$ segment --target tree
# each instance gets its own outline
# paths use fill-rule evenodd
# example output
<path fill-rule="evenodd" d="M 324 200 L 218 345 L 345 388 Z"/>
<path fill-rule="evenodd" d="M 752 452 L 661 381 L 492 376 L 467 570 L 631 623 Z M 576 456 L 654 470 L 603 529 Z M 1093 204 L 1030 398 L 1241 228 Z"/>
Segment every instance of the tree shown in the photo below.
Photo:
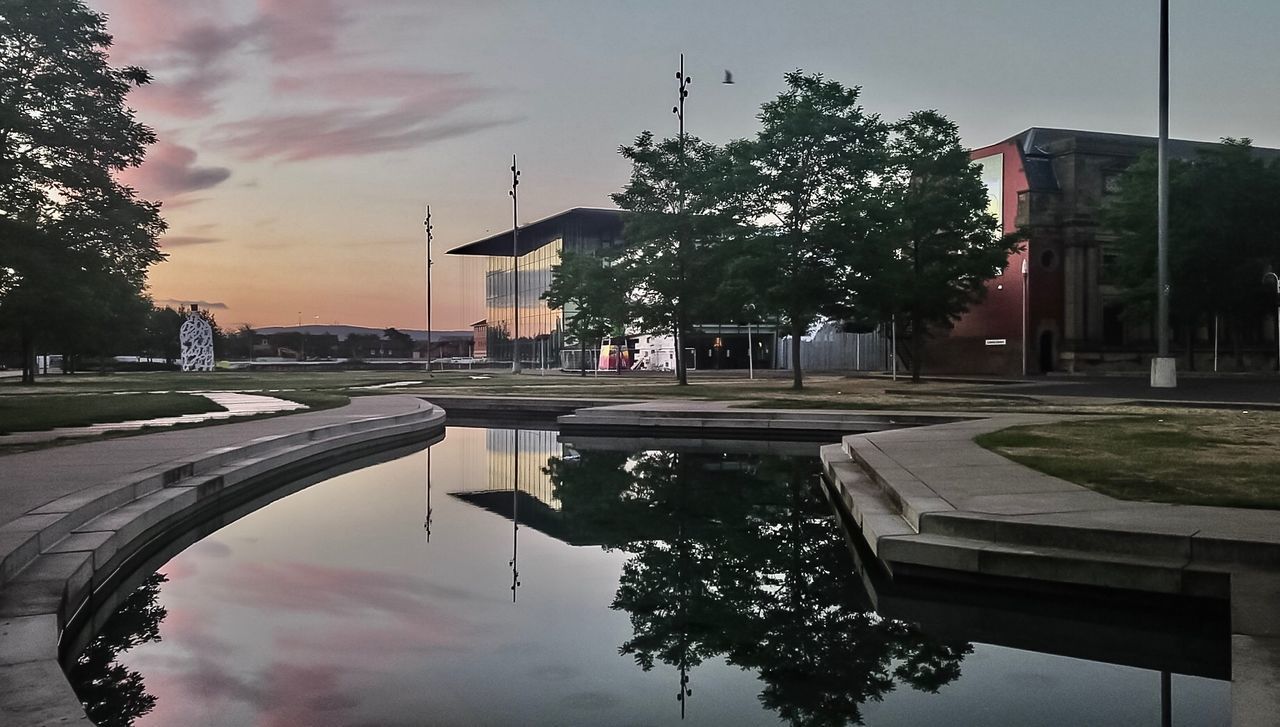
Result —
<path fill-rule="evenodd" d="M 579 342 L 581 358 L 580 375 L 586 376 L 587 341 L 616 333 L 622 333 L 627 321 L 627 286 L 618 276 L 618 271 L 607 258 L 565 251 L 559 264 L 553 266 L 550 286 L 542 296 L 550 309 L 563 311 L 565 330 Z"/>
<path fill-rule="evenodd" d="M 631 177 L 622 191 L 611 196 L 621 209 L 632 211 L 624 226 L 625 248 L 618 258 L 621 273 L 632 283 L 629 302 L 635 321 L 650 333 L 667 332 L 675 338 L 677 382 L 687 385 L 687 373 L 683 355 L 683 341 L 695 319 L 711 312 L 716 301 L 714 282 L 722 276 L 723 266 L 718 257 L 730 221 L 724 216 L 723 201 L 715 193 L 717 179 L 723 178 L 723 161 L 718 148 L 689 135 L 655 141 L 651 132 L 645 131 L 629 146 L 620 147 L 620 154 L 632 163 Z"/>
<path fill-rule="evenodd" d="M 839 315 L 845 297 L 840 289 L 842 265 L 870 231 L 871 209 L 877 202 L 876 178 L 885 158 L 886 127 L 877 116 L 865 112 L 859 102 L 860 89 L 797 71 L 785 75 L 787 87 L 777 98 L 764 104 L 758 117 L 762 127 L 754 138 L 729 144 L 731 196 L 738 201 L 737 218 L 755 223 L 739 225 L 735 259 L 730 279 L 736 287 L 731 297 L 753 301 L 757 309 L 780 319 L 791 333 L 791 353 L 794 388 L 802 388 L 801 339 L 823 314 Z"/>
<path fill-rule="evenodd" d="M 1194 340 L 1197 327 L 1214 316 L 1225 316 L 1238 349 L 1240 331 L 1258 327 L 1275 306 L 1274 288 L 1263 284 L 1264 273 L 1280 268 L 1280 165 L 1256 157 L 1250 140 L 1226 138 L 1221 146 L 1200 151 L 1193 160 L 1170 160 L 1170 203 L 1169 256 L 1171 324 L 1186 336 L 1189 368 L 1194 369 Z M 1146 153 L 1122 175 L 1119 191 L 1103 211 L 1104 225 L 1116 234 L 1117 280 L 1125 291 L 1125 314 L 1131 319 L 1153 320 L 1156 295 L 1156 213 L 1157 201 L 1156 158 Z"/>
<path fill-rule="evenodd" d="M 163 259 L 156 240 L 165 228 L 157 205 L 138 199 L 135 191 L 116 182 L 115 173 L 142 162 L 146 146 L 154 141 L 152 130 L 137 122 L 124 100 L 131 87 L 148 82 L 148 73 L 136 67 L 112 68 L 106 56 L 111 43 L 104 16 L 87 8 L 80 0 L 0 0 L 0 268 L 7 270 L 0 294 L 0 325 L 19 332 L 24 364 L 24 381 L 33 381 L 35 345 L 66 315 L 81 315 L 80 309 L 48 305 L 52 297 L 77 295 L 107 279 L 143 290 L 147 268 Z"/>
<path fill-rule="evenodd" d="M 980 178 L 980 169 L 961 145 L 957 125 L 936 111 L 918 111 L 892 125 L 887 166 L 879 181 L 884 204 L 874 212 L 875 231 L 853 251 L 846 288 L 852 292 L 851 307 L 862 311 L 875 310 L 884 318 L 904 313 L 910 337 L 912 382 L 919 382 L 924 356 L 924 343 L 930 328 L 947 326 L 985 295 L 985 283 L 1004 268 L 1010 255 L 1020 247 L 1017 235 L 1001 236 L 996 219 L 988 213 L 988 193 Z"/>

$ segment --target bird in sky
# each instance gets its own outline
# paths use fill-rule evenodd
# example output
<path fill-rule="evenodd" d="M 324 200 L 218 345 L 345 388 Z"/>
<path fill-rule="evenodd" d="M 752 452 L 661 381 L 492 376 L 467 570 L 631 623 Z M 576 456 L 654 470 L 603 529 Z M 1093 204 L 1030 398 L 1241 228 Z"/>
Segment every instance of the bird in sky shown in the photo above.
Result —
<path fill-rule="evenodd" d="M 725 68 L 724 73 L 723 84 L 734 84 L 733 75 L 731 71 Z"/>

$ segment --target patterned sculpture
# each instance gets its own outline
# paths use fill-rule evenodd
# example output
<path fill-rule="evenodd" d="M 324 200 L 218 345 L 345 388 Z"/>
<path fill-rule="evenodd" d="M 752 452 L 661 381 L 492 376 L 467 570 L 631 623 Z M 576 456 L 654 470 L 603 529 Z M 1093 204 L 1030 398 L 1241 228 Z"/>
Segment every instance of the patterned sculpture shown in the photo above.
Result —
<path fill-rule="evenodd" d="M 214 364 L 213 338 L 211 325 L 194 304 L 180 328 L 181 363 L 182 371 L 212 371 Z"/>

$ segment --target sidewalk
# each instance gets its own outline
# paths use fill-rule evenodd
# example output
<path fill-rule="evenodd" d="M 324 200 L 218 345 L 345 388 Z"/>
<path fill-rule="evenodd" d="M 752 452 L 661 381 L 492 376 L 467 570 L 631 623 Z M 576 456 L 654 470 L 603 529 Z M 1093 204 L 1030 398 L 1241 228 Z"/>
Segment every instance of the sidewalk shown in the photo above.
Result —
<path fill-rule="evenodd" d="M 130 473 L 141 471 L 172 460 L 246 442 L 259 437 L 294 433 L 325 425 L 400 414 L 416 410 L 424 402 L 413 396 L 389 395 L 353 398 L 349 405 L 338 408 L 260 420 L 102 440 L 35 451 L 0 456 L 0 527 L 28 512 L 54 500 Z"/>

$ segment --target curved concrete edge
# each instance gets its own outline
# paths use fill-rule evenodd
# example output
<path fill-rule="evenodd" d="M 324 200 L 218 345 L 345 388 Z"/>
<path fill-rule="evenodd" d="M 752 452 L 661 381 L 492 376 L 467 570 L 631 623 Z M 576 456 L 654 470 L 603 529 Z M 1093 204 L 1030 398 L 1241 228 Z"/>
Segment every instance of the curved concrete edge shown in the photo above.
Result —
<path fill-rule="evenodd" d="M 1229 600 L 1232 673 L 1231 722 L 1235 726 L 1273 726 L 1280 711 L 1280 542 L 1280 514 L 1261 511 L 1120 501 L 1016 464 L 975 444 L 977 434 L 1047 419 L 1026 414 L 887 433 L 846 436 L 840 444 L 823 447 L 820 453 L 827 482 L 878 560 L 891 575 L 961 575 L 1142 591 Z"/>
<path fill-rule="evenodd" d="M 10 727 L 90 724 L 58 661 L 60 646 L 67 625 L 90 609 L 96 592 L 108 584 L 147 544 L 272 488 L 286 484 L 279 479 L 298 467 L 352 457 L 374 449 L 444 430 L 445 410 L 421 400 L 415 410 L 390 416 L 370 417 L 291 433 L 257 438 L 238 446 L 217 448 L 196 456 L 168 462 L 51 502 L 18 519 L 24 542 L 5 556 L 4 580 L 0 580 L 0 724 Z"/>

